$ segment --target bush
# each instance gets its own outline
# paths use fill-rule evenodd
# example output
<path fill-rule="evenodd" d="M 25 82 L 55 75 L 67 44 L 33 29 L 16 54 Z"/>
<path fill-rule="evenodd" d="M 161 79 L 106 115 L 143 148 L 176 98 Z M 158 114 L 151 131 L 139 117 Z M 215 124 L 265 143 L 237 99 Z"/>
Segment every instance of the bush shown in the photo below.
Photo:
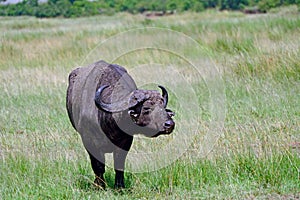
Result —
<path fill-rule="evenodd" d="M 193 7 L 192 10 L 196 12 L 200 12 L 205 10 L 204 6 L 202 2 L 196 2 Z"/>
<path fill-rule="evenodd" d="M 47 17 L 56 17 L 60 15 L 60 12 L 57 6 L 53 4 L 52 6 L 50 3 L 44 3 L 40 5 L 37 8 L 35 15 L 37 17 L 42 17 L 40 18 Z"/>

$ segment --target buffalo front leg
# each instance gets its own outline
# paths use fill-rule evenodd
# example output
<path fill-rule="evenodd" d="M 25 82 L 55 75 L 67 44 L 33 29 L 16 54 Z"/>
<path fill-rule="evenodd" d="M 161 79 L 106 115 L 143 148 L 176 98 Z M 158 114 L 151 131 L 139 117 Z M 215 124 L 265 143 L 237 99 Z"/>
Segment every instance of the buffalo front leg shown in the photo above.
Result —
<path fill-rule="evenodd" d="M 104 177 L 105 169 L 105 158 L 104 153 L 99 153 L 97 156 L 97 158 L 89 152 L 88 151 L 91 161 L 92 168 L 94 172 L 96 177 L 95 178 L 94 183 L 95 185 L 101 187 L 99 188 L 105 189 L 106 185 Z"/>
<path fill-rule="evenodd" d="M 114 187 L 117 189 L 121 188 L 125 188 L 124 180 L 124 176 L 125 160 L 128 153 L 129 152 L 119 149 L 113 152 L 114 162 L 115 176 L 115 183 Z"/>

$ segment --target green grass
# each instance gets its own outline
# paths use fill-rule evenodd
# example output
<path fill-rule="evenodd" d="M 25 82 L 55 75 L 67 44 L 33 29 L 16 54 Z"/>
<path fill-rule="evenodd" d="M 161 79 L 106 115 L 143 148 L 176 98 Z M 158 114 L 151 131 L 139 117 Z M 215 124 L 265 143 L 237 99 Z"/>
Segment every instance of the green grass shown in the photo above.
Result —
<path fill-rule="evenodd" d="M 293 6 L 282 12 L 262 15 L 248 16 L 239 13 L 207 11 L 199 14 L 189 13 L 153 19 L 146 19 L 140 15 L 120 14 L 108 17 L 102 16 L 74 19 L 39 19 L 28 17 L 13 18 L 7 17 L 0 19 L 0 136 L 0 167 L 0 199 L 173 199 L 185 199 L 189 198 L 204 199 L 276 199 L 281 198 L 296 199 L 300 197 L 300 149 L 300 51 L 300 18 Z M 178 113 L 175 119 L 178 125 L 173 137 L 163 137 L 151 141 L 137 138 L 132 150 L 137 151 L 148 145 L 152 149 L 159 148 L 171 139 L 190 137 L 192 141 L 180 158 L 166 167 L 153 172 L 135 173 L 126 172 L 126 190 L 120 193 L 113 190 L 114 172 L 110 167 L 105 174 L 108 186 L 107 191 L 97 191 L 92 184 L 94 177 L 90 163 L 79 136 L 73 129 L 67 117 L 65 106 L 65 97 L 68 73 L 73 69 L 81 65 L 87 54 L 105 39 L 117 33 L 134 28 L 141 28 L 146 26 L 168 28 L 185 33 L 201 45 L 200 55 L 186 45 L 176 46 L 176 42 L 165 40 L 165 45 L 173 48 L 175 46 L 200 66 L 206 66 L 206 62 L 198 58 L 210 55 L 221 73 L 226 98 L 225 103 L 226 118 L 221 136 L 210 153 L 204 156 L 200 151 L 213 116 L 210 112 L 210 96 L 212 91 L 207 87 L 215 81 L 204 74 L 200 78 L 187 62 L 168 52 L 156 50 L 141 50 L 124 55 L 115 61 L 131 70 L 135 66 L 151 63 L 173 66 L 188 82 L 196 93 L 199 103 L 199 120 L 185 121 L 183 117 L 196 114 L 179 105 L 180 97 L 186 95 L 186 88 L 182 87 L 180 77 L 172 85 L 178 90 L 171 92 L 170 106 Z M 183 130 L 187 127 L 194 127 L 199 124 L 196 134 L 191 134 L 192 130 Z M 102 54 L 109 57 L 113 54 L 108 49 Z M 166 35 L 156 35 L 158 40 Z M 111 49 L 118 47 L 117 41 Z M 145 72 L 149 76 L 154 72 Z"/>
<path fill-rule="evenodd" d="M 93 176 L 90 171 L 87 159 L 77 157 L 76 159 L 68 160 L 63 158 L 52 160 L 45 158 L 39 159 L 36 156 L 34 162 L 29 160 L 27 156 L 16 156 L 15 152 L 14 155 L 8 155 L 1 167 L 11 170 L 7 171 L 1 170 L 7 178 L 3 178 L 2 198 L 7 199 L 42 199 L 46 198 L 57 199 L 73 198 L 77 199 L 102 198 L 116 198 L 120 199 L 137 198 L 177 198 L 181 197 L 208 198 L 249 198 L 253 195 L 258 196 L 269 194 L 289 194 L 291 197 L 299 192 L 299 180 L 297 167 L 300 163 L 299 157 L 287 154 L 283 155 L 278 154 L 265 158 L 260 159 L 250 154 L 246 156 L 235 155 L 230 158 L 220 159 L 213 161 L 206 160 L 200 161 L 179 161 L 161 170 L 152 173 L 134 174 L 126 173 L 126 185 L 129 189 L 120 194 L 109 187 L 107 191 L 99 191 L 94 188 L 92 184 Z M 114 174 L 110 168 L 105 176 L 110 187 L 113 187 Z"/>

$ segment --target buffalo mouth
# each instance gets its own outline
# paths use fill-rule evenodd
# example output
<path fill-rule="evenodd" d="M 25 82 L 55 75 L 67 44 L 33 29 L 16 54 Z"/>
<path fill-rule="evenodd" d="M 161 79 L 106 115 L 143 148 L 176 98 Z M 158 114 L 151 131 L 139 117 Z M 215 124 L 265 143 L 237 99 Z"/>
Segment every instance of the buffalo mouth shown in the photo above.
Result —
<path fill-rule="evenodd" d="M 175 122 L 172 120 L 167 121 L 170 123 L 166 126 L 167 123 L 165 124 L 164 129 L 163 131 L 160 131 L 152 136 L 153 137 L 158 137 L 160 135 L 168 135 L 172 133 L 175 127 Z"/>

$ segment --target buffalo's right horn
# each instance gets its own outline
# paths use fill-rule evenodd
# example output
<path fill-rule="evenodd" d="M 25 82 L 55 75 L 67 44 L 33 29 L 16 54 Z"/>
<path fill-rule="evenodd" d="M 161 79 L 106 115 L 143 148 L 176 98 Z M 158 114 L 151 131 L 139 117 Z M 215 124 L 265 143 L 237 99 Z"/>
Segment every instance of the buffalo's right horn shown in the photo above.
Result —
<path fill-rule="evenodd" d="M 130 98 L 130 94 L 127 98 L 124 98 L 124 101 L 120 102 L 110 103 L 106 103 L 102 101 L 101 95 L 104 90 L 105 89 L 110 86 L 106 85 L 103 85 L 96 91 L 94 100 L 97 107 L 102 110 L 114 113 L 114 112 L 118 112 L 126 110 L 128 107 L 128 99 Z"/>
<path fill-rule="evenodd" d="M 162 95 L 164 99 L 164 108 L 166 108 L 168 103 L 168 93 L 166 89 L 164 87 L 159 85 L 158 87 L 162 90 Z"/>

